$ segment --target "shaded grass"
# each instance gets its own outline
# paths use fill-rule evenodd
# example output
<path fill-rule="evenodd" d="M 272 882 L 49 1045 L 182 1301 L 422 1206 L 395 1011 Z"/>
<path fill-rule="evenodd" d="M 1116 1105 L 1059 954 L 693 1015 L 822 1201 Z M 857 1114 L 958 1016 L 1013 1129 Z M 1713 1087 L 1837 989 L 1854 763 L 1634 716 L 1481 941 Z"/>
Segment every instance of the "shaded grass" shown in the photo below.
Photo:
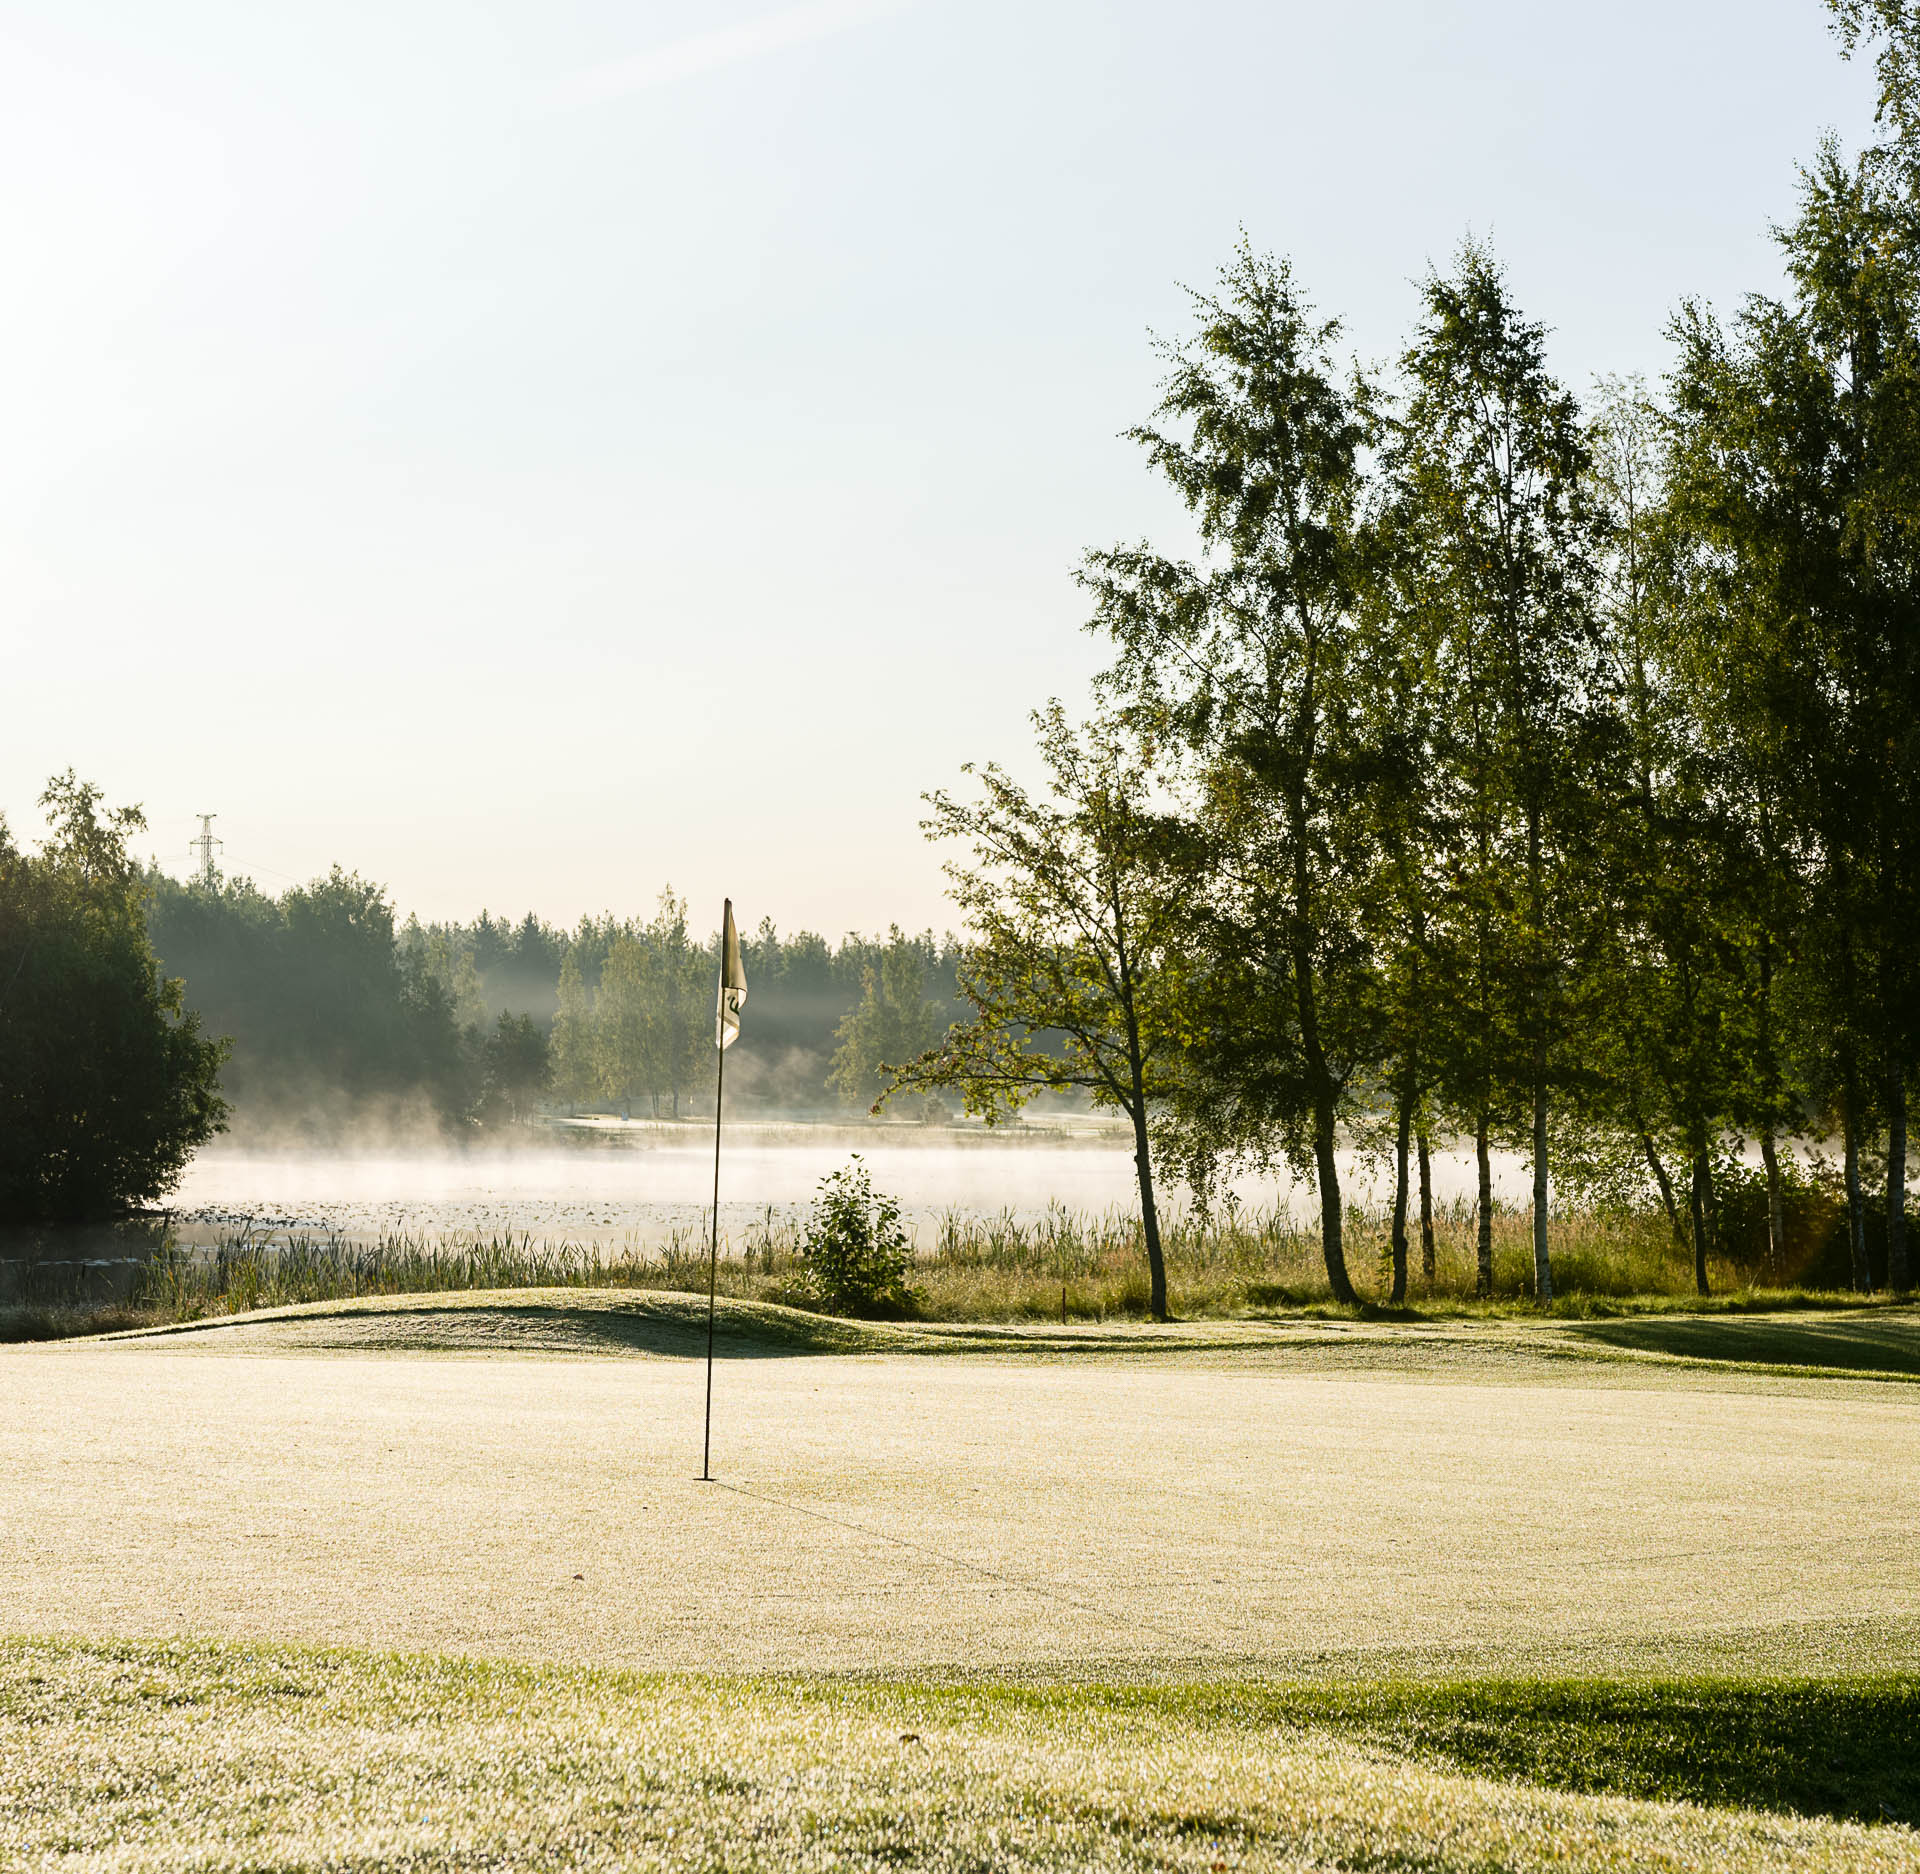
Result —
<path fill-rule="evenodd" d="M 1920 1678 L 1892 1675 L 1865 1679 L 1749 1683 L 1712 1679 L 1380 1685 L 1281 1693 L 1270 1707 L 1276 1719 L 1332 1724 L 1399 1751 L 1466 1771 L 1564 1790 L 1920 1825 Z"/>
<path fill-rule="evenodd" d="M 1893 1316 L 1857 1312 L 1833 1318 L 1784 1320 L 1730 1312 L 1711 1318 L 1653 1314 L 1636 1318 L 1582 1323 L 1572 1331 L 1588 1341 L 1635 1352 L 1654 1352 L 1685 1359 L 1920 1375 L 1920 1337 L 1911 1312 Z"/>
<path fill-rule="evenodd" d="M 1915 1681 L 1386 1684 L 1021 1689 L 813 1680 L 679 1679 L 269 1646 L 12 1641 L 0 1645 L 0 1857 L 12 1865 L 323 1867 L 1040 1868 L 1657 1868 L 1876 1869 L 1920 1866 L 1920 1841 L 1909 1828 L 1849 1822 L 1914 1800 Z"/>
<path fill-rule="evenodd" d="M 1461 1771 L 1565 1791 L 1920 1826 L 1920 1677 L 1899 1673 L 1843 1678 L 1734 1679 L 1713 1675 L 1616 1679 L 1396 1680 L 1159 1687 L 988 1688 L 955 1695 L 963 1701 L 1032 1703 L 1071 1719 L 1088 1709 L 1147 1710 L 1197 1726 L 1332 1728 L 1393 1753 Z"/>
<path fill-rule="evenodd" d="M 468 1351 L 649 1353 L 689 1357 L 705 1351 L 708 1307 L 704 1295 L 559 1288 L 343 1298 L 334 1302 L 289 1304 L 236 1316 L 206 1316 L 132 1329 L 143 1337 L 209 1333 L 271 1336 L 275 1345 L 366 1348 L 385 1352 Z M 884 1325 L 852 1321 L 775 1305 L 730 1299 L 720 1301 L 716 1314 L 716 1347 L 726 1356 L 889 1352 L 911 1345 Z"/>

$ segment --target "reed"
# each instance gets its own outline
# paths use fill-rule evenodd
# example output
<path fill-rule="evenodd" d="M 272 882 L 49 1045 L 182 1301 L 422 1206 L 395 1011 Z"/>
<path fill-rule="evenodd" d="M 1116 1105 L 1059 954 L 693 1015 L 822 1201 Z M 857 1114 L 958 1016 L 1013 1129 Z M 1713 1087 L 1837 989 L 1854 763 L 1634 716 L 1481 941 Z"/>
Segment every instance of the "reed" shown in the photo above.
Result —
<path fill-rule="evenodd" d="M 47 1294 L 33 1310 L 0 1311 L 0 1338 L 40 1338 L 145 1322 L 177 1322 L 293 1304 L 406 1293 L 529 1288 L 705 1289 L 709 1251 L 703 1225 L 677 1227 L 663 1243 L 612 1246 L 507 1233 L 465 1239 L 395 1232 L 364 1242 L 340 1236 L 233 1229 L 208 1249 L 183 1248 L 168 1238 L 154 1251 L 132 1293 L 109 1304 Z M 918 1230 L 908 1310 L 922 1319 L 953 1321 L 1096 1320 L 1143 1316 L 1148 1305 L 1144 1250 L 1139 1218 L 1125 1211 L 1081 1212 L 1055 1203 L 1038 1216 L 949 1210 Z M 1173 1307 L 1179 1315 L 1226 1317 L 1331 1309 L 1316 1220 L 1285 1209 L 1227 1205 L 1209 1215 L 1173 1210 L 1163 1229 Z M 1686 1305 L 1692 1298 L 1692 1265 L 1658 1217 L 1568 1212 L 1552 1219 L 1557 1313 L 1610 1312 L 1629 1307 Z M 1421 1314 L 1533 1311 L 1531 1222 L 1524 1210 L 1494 1216 L 1494 1294 L 1475 1295 L 1476 1221 L 1471 1204 L 1455 1201 L 1436 1215 L 1436 1271 L 1432 1283 L 1422 1280 L 1416 1230 L 1408 1306 Z M 724 1235 L 718 1285 L 728 1297 L 805 1304 L 809 1294 L 798 1218 L 769 1209 L 737 1236 Z M 1349 1265 L 1371 1305 L 1382 1305 L 1390 1288 L 1389 1218 L 1384 1210 L 1356 1202 L 1344 1219 Z M 1716 1293 L 1751 1291 L 1754 1272 L 1721 1262 L 1710 1271 Z"/>

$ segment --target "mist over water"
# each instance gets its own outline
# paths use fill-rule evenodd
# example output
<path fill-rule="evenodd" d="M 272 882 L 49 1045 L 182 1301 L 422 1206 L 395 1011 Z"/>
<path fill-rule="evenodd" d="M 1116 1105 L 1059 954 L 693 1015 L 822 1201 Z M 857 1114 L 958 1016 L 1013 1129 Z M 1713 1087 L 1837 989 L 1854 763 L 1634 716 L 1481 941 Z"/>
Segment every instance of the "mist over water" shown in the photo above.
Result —
<path fill-rule="evenodd" d="M 678 1130 L 670 1139 L 587 1148 L 535 1144 L 515 1149 L 208 1150 L 196 1158 L 173 1202 L 184 1240 L 210 1242 L 249 1220 L 255 1229 L 370 1239 L 386 1233 L 459 1238 L 514 1233 L 555 1242 L 644 1247 L 705 1226 L 713 1191 L 713 1147 Z M 723 1233 L 736 1241 L 753 1224 L 803 1214 L 820 1181 L 859 1151 L 877 1187 L 898 1197 L 923 1244 L 949 1210 L 1032 1219 L 1056 1204 L 1082 1214 L 1132 1209 L 1137 1202 L 1132 1154 L 1121 1140 L 1055 1145 L 1042 1143 L 850 1141 L 844 1134 L 832 1139 L 728 1140 L 722 1149 L 720 1221 Z M 1235 1195 L 1247 1206 L 1287 1208 L 1304 1220 L 1317 1214 L 1312 1184 L 1247 1175 L 1234 1182 Z M 1470 1153 L 1436 1152 L 1433 1167 L 1437 1202 L 1472 1197 L 1474 1177 Z M 1348 1201 L 1390 1202 L 1391 1177 L 1344 1152 L 1341 1177 Z M 1527 1167 L 1513 1155 L 1496 1155 L 1496 1192 L 1508 1205 L 1527 1202 Z M 1167 1208 L 1180 1208 L 1185 1194 L 1175 1185 L 1162 1193 Z"/>

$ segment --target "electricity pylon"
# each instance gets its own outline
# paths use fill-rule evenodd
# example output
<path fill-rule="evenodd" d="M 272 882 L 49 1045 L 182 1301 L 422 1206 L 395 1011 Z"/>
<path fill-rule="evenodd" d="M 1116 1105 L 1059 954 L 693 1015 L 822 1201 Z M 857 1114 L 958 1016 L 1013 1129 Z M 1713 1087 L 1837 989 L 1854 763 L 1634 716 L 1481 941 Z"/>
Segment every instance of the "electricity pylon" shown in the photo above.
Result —
<path fill-rule="evenodd" d="M 212 890 L 219 884 L 213 849 L 225 843 L 211 834 L 211 825 L 217 814 L 204 813 L 197 816 L 201 822 L 201 831 L 198 837 L 189 842 L 189 851 L 199 855 L 199 882 L 208 890 Z"/>

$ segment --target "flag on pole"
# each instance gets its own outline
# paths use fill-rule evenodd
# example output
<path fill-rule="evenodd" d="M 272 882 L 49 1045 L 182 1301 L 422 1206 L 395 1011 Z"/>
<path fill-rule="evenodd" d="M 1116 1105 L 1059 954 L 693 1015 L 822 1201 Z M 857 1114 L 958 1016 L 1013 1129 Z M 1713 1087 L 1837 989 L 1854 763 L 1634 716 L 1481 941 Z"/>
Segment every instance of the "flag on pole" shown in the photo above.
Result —
<path fill-rule="evenodd" d="M 710 1480 L 713 1371 L 717 1300 L 717 1267 L 721 1129 L 724 1100 L 724 1051 L 739 1033 L 741 1011 L 747 992 L 740 945 L 730 898 L 725 900 L 716 1017 L 716 1085 L 714 1197 L 711 1221 L 705 1420 L 702 1479 Z"/>
<path fill-rule="evenodd" d="M 716 1016 L 716 1045 L 722 1052 L 739 1035 L 741 1010 L 747 994 L 740 944 L 730 899 L 725 904 L 720 975 Z"/>

